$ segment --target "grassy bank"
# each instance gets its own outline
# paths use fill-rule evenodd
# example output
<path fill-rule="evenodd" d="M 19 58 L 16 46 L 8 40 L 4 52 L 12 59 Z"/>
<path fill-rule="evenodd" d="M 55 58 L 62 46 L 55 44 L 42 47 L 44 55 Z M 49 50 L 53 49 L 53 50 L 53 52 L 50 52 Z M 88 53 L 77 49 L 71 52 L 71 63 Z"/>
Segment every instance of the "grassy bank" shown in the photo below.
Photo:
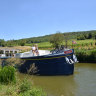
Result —
<path fill-rule="evenodd" d="M 19 81 L 15 84 L 10 84 L 6 85 L 4 84 L 0 84 L 0 96 L 47 96 L 46 93 L 41 89 L 43 88 L 38 88 L 34 86 L 29 82 L 26 80 L 22 80 L 24 81 L 17 80 Z"/>
<path fill-rule="evenodd" d="M 96 63 L 96 49 L 92 50 L 87 50 L 81 49 L 83 50 L 75 50 L 75 53 L 80 63 L 82 62 L 83 63 Z"/>
<path fill-rule="evenodd" d="M 23 79 L 23 81 L 18 78 L 16 74 L 17 73 L 14 67 L 10 66 L 6 65 L 8 66 L 2 67 L 4 68 L 0 67 L 0 96 L 47 96 L 45 92 L 40 88 L 38 88 L 32 85 L 31 82 L 26 79 L 27 77 Z"/>
<path fill-rule="evenodd" d="M 76 44 L 73 45 L 73 48 L 78 49 L 83 49 L 81 48 L 85 49 L 89 49 L 87 48 L 94 49 L 96 48 L 95 43 L 96 42 L 92 39 L 82 40 L 70 39 L 72 40 L 68 40 L 68 44 L 67 44 L 71 49 L 72 47 L 72 41 L 76 41 Z M 42 43 L 37 43 L 39 48 L 41 49 L 45 49 L 52 48 L 52 44 L 51 46 L 50 42 L 40 42 Z M 27 46 L 32 46 L 34 44 L 24 44 Z M 62 45 L 65 45 L 65 42 L 63 42 Z"/>

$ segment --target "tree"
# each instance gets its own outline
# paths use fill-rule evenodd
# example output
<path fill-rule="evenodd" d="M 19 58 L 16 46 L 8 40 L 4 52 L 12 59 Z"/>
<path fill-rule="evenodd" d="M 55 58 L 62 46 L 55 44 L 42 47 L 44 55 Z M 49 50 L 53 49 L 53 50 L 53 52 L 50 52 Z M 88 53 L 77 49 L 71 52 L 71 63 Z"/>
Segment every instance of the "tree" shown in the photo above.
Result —
<path fill-rule="evenodd" d="M 92 33 L 89 33 L 88 35 L 88 39 L 91 39 L 92 37 Z"/>
<path fill-rule="evenodd" d="M 57 33 L 51 36 L 50 40 L 50 44 L 51 43 L 53 47 L 58 48 L 59 48 L 61 44 L 62 44 L 64 39 L 64 35 L 59 32 L 60 33 Z"/>
<path fill-rule="evenodd" d="M 12 40 L 8 40 L 7 42 L 6 40 L 6 46 L 9 47 L 13 47 L 13 43 L 14 44 Z"/>
<path fill-rule="evenodd" d="M 24 39 L 21 39 L 19 43 L 21 46 L 24 46 L 26 42 Z"/>
<path fill-rule="evenodd" d="M 95 41 L 95 46 L 96 44 L 96 32 L 94 32 L 93 36 L 92 36 Z"/>
<path fill-rule="evenodd" d="M 4 47 L 5 45 L 5 43 L 4 39 L 0 39 L 0 46 Z"/>
<path fill-rule="evenodd" d="M 81 36 L 77 36 L 77 40 L 85 40 L 86 39 L 84 35 L 79 35 Z"/>
<path fill-rule="evenodd" d="M 70 38 L 69 39 L 69 34 L 64 34 L 64 36 L 65 46 L 67 49 L 68 45 L 68 41 Z"/>
<path fill-rule="evenodd" d="M 96 33 L 95 31 L 92 35 L 93 39 L 96 40 Z"/>

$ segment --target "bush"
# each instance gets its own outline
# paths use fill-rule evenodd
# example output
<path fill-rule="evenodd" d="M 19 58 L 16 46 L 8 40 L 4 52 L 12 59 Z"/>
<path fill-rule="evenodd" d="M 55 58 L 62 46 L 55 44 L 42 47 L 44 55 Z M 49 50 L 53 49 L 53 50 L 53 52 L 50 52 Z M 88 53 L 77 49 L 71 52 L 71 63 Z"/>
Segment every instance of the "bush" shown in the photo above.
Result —
<path fill-rule="evenodd" d="M 19 96 L 47 96 L 46 93 L 44 93 L 42 89 L 33 87 L 31 85 L 33 84 L 30 84 L 25 78 L 20 86 L 20 89 L 19 94 L 20 92 Z M 32 87 L 32 88 L 31 89 L 31 87 Z"/>
<path fill-rule="evenodd" d="M 19 94 L 19 96 L 47 96 L 45 92 L 43 92 L 43 90 L 39 88 L 33 88 L 30 90 Z"/>
<path fill-rule="evenodd" d="M 15 83 L 16 82 L 15 71 L 14 67 L 8 66 L 4 66 L 6 67 L 1 68 L 0 73 L 0 83 L 8 84 L 9 83 L 14 82 Z"/>
<path fill-rule="evenodd" d="M 77 57 L 79 61 L 79 62 L 92 63 L 96 63 L 96 50 L 77 50 L 76 53 Z"/>
<path fill-rule="evenodd" d="M 95 63 L 96 61 L 96 50 L 93 50 L 90 54 L 89 58 L 90 62 L 91 62 Z"/>
<path fill-rule="evenodd" d="M 46 93 L 44 93 L 42 89 L 33 88 L 30 92 L 30 96 L 47 96 Z"/>
<path fill-rule="evenodd" d="M 20 92 L 24 92 L 30 90 L 30 86 L 31 87 L 29 83 L 25 78 L 20 86 Z"/>
<path fill-rule="evenodd" d="M 0 66 L 2 66 L 2 59 L 0 59 Z"/>
<path fill-rule="evenodd" d="M 77 57 L 79 61 L 79 62 L 86 61 L 86 57 L 87 57 L 86 51 L 79 51 L 77 52 L 76 53 Z"/>
<path fill-rule="evenodd" d="M 6 59 L 4 63 L 5 66 L 13 66 L 18 68 L 20 65 L 24 63 L 24 61 L 18 58 L 8 58 L 10 59 Z"/>

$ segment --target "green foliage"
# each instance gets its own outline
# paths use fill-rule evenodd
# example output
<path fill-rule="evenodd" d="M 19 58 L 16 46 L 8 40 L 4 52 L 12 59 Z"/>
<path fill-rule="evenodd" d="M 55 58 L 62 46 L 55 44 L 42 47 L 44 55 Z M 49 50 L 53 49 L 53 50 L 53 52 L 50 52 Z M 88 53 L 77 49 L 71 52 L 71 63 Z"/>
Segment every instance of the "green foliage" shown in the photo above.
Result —
<path fill-rule="evenodd" d="M 46 36 L 42 36 L 36 37 L 28 38 L 16 40 L 11 40 L 5 41 L 2 39 L 0 39 L 0 46 L 6 47 L 5 46 L 9 47 L 16 46 L 21 46 L 28 45 L 32 46 L 33 43 L 38 43 L 49 42 L 52 35 L 44 35 Z M 88 31 L 74 32 L 69 32 L 63 33 L 63 35 L 68 37 L 69 39 L 73 39 L 82 40 L 95 38 L 96 40 L 96 30 L 92 30 L 94 31 Z"/>
<path fill-rule="evenodd" d="M 47 96 L 46 93 L 43 92 L 43 90 L 38 88 L 37 90 L 37 88 L 33 88 L 30 92 L 30 96 Z"/>
<path fill-rule="evenodd" d="M 42 89 L 38 88 L 33 88 L 30 90 L 19 94 L 19 96 L 48 96 L 46 94 Z"/>
<path fill-rule="evenodd" d="M 55 33 L 57 34 L 52 35 L 50 39 L 50 43 L 51 43 L 53 47 L 58 48 L 59 48 L 59 46 L 63 43 L 64 37 L 64 35 L 60 33 Z"/>
<path fill-rule="evenodd" d="M 90 33 L 89 32 L 88 37 L 87 39 L 91 39 L 92 37 L 92 33 Z"/>
<path fill-rule="evenodd" d="M 18 58 L 9 58 L 5 60 L 4 63 L 5 66 L 10 66 L 17 67 L 18 68 L 21 64 L 25 63 L 23 62 L 25 61 Z"/>
<path fill-rule="evenodd" d="M 85 40 L 86 39 L 84 35 L 80 35 L 82 36 L 77 36 L 77 40 Z"/>
<path fill-rule="evenodd" d="M 26 42 L 26 40 L 22 39 L 20 41 L 19 39 L 19 44 L 20 46 L 24 46 Z"/>
<path fill-rule="evenodd" d="M 75 50 L 77 57 L 79 61 L 79 62 L 92 63 L 96 63 L 96 50 Z"/>
<path fill-rule="evenodd" d="M 0 83 L 8 84 L 9 83 L 14 82 L 15 83 L 16 82 L 15 71 L 14 67 L 10 66 L 7 66 L 3 67 L 0 71 Z"/>
<path fill-rule="evenodd" d="M 26 91 L 30 90 L 30 86 L 31 87 L 29 82 L 28 82 L 25 78 L 20 86 L 20 91 L 21 93 Z"/>
<path fill-rule="evenodd" d="M 96 32 L 94 31 L 93 33 L 91 32 L 86 33 L 86 32 L 78 35 L 77 38 L 77 40 L 82 40 L 95 38 Z"/>
<path fill-rule="evenodd" d="M 0 59 L 0 68 L 2 65 L 2 59 Z"/>
<path fill-rule="evenodd" d="M 5 40 L 4 39 L 0 39 L 0 46 L 4 47 L 5 45 Z"/>
<path fill-rule="evenodd" d="M 26 79 L 24 79 L 20 86 L 20 92 L 19 96 L 47 96 L 46 93 L 44 93 L 42 89 L 33 87 L 32 86 Z"/>
<path fill-rule="evenodd" d="M 96 32 L 94 32 L 92 36 L 95 41 L 96 39 Z"/>
<path fill-rule="evenodd" d="M 8 66 L 1 68 L 0 66 L 0 96 L 47 96 L 45 92 L 40 88 L 33 87 L 31 83 L 28 81 L 26 80 L 28 79 L 24 79 L 23 82 L 19 80 L 18 81 L 17 83 L 16 81 L 15 69 L 14 68 L 10 66 Z M 10 82 L 16 82 L 15 84 Z"/>

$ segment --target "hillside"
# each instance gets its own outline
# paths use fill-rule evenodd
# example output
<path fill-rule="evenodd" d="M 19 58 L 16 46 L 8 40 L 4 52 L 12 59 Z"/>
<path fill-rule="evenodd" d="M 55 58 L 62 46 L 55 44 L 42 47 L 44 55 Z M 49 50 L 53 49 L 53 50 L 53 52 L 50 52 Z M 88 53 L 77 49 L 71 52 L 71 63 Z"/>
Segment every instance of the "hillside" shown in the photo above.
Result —
<path fill-rule="evenodd" d="M 15 46 L 19 46 L 17 45 L 24 46 L 26 43 L 28 45 L 29 43 L 29 45 L 33 43 L 39 43 L 48 42 L 49 41 L 52 34 L 48 35 L 42 36 L 37 37 L 25 38 L 17 40 L 9 40 L 7 41 L 0 39 L 0 46 L 5 46 L 3 47 L 9 46 L 7 47 Z M 93 31 L 86 31 L 72 32 L 65 32 L 63 33 L 64 35 L 65 36 L 69 39 L 76 39 L 74 40 L 79 39 L 77 40 L 91 39 L 93 35 L 93 38 L 96 34 L 96 30 L 91 30 Z"/>
<path fill-rule="evenodd" d="M 26 43 L 30 44 L 30 43 L 40 43 L 40 42 L 48 42 L 50 40 L 50 37 L 52 34 L 51 35 L 39 36 L 39 37 L 31 37 L 31 38 L 25 38 L 25 39 L 23 39 L 23 40 L 26 40 Z M 65 33 L 63 33 L 64 35 L 68 36 L 70 39 L 77 39 L 77 36 L 80 36 L 80 35 L 85 35 L 85 34 L 88 35 L 89 33 L 94 34 L 96 32 L 96 30 L 92 30 L 93 31 L 65 32 Z M 22 40 L 22 39 L 21 40 Z"/>

